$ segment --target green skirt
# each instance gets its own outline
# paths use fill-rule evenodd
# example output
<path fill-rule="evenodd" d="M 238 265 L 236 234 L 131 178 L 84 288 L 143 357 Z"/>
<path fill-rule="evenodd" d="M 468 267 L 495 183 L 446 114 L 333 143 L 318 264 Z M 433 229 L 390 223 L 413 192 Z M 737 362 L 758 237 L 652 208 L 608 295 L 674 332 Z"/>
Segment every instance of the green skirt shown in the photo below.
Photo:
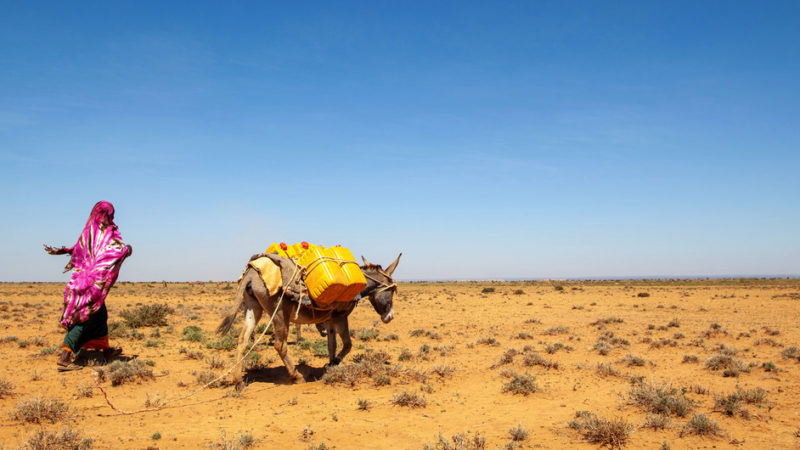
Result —
<path fill-rule="evenodd" d="M 108 328 L 107 324 L 108 316 L 107 310 L 104 303 L 97 312 L 91 315 L 87 321 L 83 323 L 75 325 L 66 333 L 63 343 L 65 347 L 70 349 L 73 353 L 77 351 L 86 344 L 94 340 L 101 340 L 105 339 L 105 346 L 101 345 L 99 347 L 108 347 L 107 342 Z"/>

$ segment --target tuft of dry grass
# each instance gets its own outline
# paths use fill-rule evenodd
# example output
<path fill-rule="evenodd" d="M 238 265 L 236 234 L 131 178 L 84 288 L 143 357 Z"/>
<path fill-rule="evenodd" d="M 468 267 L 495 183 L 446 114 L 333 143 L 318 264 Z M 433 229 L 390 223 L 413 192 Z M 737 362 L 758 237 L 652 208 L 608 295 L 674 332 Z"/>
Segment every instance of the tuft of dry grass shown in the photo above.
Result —
<path fill-rule="evenodd" d="M 15 385 L 9 381 L 4 379 L 0 378 L 0 399 L 9 396 L 13 395 L 13 390 L 15 389 Z"/>
<path fill-rule="evenodd" d="M 101 366 L 94 369 L 97 373 L 100 381 L 109 380 L 113 386 L 117 386 L 127 382 L 145 380 L 150 380 L 155 378 L 152 370 L 148 368 L 146 363 L 138 359 L 127 361 L 116 360 L 106 366 Z"/>
<path fill-rule="evenodd" d="M 630 367 L 635 366 L 640 367 L 645 365 L 645 360 L 640 357 L 636 355 L 632 355 L 628 354 L 630 355 L 625 356 L 622 361 L 624 363 Z"/>
<path fill-rule="evenodd" d="M 570 427 L 580 432 L 584 439 L 591 443 L 603 446 L 615 447 L 620 448 L 627 443 L 631 433 L 636 428 L 627 422 L 622 418 L 618 418 L 610 420 L 598 418 L 595 414 L 584 411 L 576 412 L 576 419 L 570 422 Z"/>
<path fill-rule="evenodd" d="M 552 360 L 547 360 L 540 355 L 536 353 L 532 352 L 526 352 L 523 356 L 523 364 L 527 366 L 539 366 L 543 367 L 547 369 L 559 369 L 559 362 Z"/>
<path fill-rule="evenodd" d="M 415 393 L 411 393 L 407 391 L 404 391 L 397 394 L 392 398 L 391 403 L 395 405 L 408 407 L 415 408 L 422 408 L 427 406 L 427 402 L 424 396 L 420 394 Z"/>
<path fill-rule="evenodd" d="M 684 393 L 674 388 L 668 383 L 662 385 L 639 383 L 630 388 L 629 395 L 629 400 L 651 413 L 667 415 L 675 415 L 679 417 L 685 417 L 692 408 L 692 402 L 685 397 Z"/>
<path fill-rule="evenodd" d="M 143 305 L 134 309 L 125 310 L 120 313 L 128 326 L 135 328 L 150 326 L 163 326 L 167 325 L 167 316 L 174 313 L 174 309 L 165 304 L 157 304 L 153 305 Z"/>
<path fill-rule="evenodd" d="M 20 449 L 41 450 L 88 450 L 93 448 L 93 440 L 82 436 L 80 432 L 67 427 L 57 431 L 41 429 L 32 435 L 21 445 Z"/>
<path fill-rule="evenodd" d="M 529 432 L 519 423 L 517 426 L 510 429 L 509 434 L 512 440 L 512 441 L 519 442 L 523 441 L 528 438 Z"/>
<path fill-rule="evenodd" d="M 708 358 L 705 363 L 705 368 L 713 371 L 722 370 L 723 372 L 723 376 L 730 377 L 730 376 L 734 377 L 738 376 L 742 372 L 750 372 L 750 368 L 739 360 L 730 355 L 724 354 L 717 354 Z"/>
<path fill-rule="evenodd" d="M 453 374 L 457 370 L 453 366 L 445 365 L 436 365 L 430 369 L 432 373 L 436 374 L 441 378 L 446 378 Z"/>
<path fill-rule="evenodd" d="M 47 422 L 54 423 L 68 416 L 69 414 L 69 406 L 64 402 L 58 399 L 48 398 L 39 396 L 30 398 L 17 404 L 15 410 L 10 413 L 11 420 L 18 420 L 29 423 L 42 423 Z"/>
<path fill-rule="evenodd" d="M 558 327 L 552 327 L 547 329 L 542 332 L 542 334 L 546 335 L 550 335 L 567 334 L 570 332 L 569 328 L 561 326 L 556 326 Z"/>
<path fill-rule="evenodd" d="M 526 396 L 540 391 L 540 389 L 537 385 L 535 376 L 527 374 L 520 374 L 513 372 L 510 374 L 511 380 L 504 384 L 502 390 L 504 392 L 509 392 L 516 395 L 522 395 Z"/>
<path fill-rule="evenodd" d="M 619 377 L 624 376 L 618 370 L 609 364 L 605 363 L 598 363 L 595 368 L 595 372 L 601 377 L 605 378 L 611 376 L 615 377 Z"/>
<path fill-rule="evenodd" d="M 241 450 L 255 446 L 256 440 L 250 432 L 239 432 L 239 434 L 229 439 L 223 430 L 220 440 L 208 446 L 213 449 L 228 450 Z"/>
<path fill-rule="evenodd" d="M 691 419 L 686 424 L 680 434 L 682 436 L 686 434 L 691 434 L 703 436 L 717 436 L 722 434 L 722 431 L 718 424 L 703 414 L 695 413 Z"/>
<path fill-rule="evenodd" d="M 670 420 L 669 416 L 664 415 L 660 414 L 647 414 L 643 427 L 652 429 L 657 431 L 662 430 L 669 428 L 670 424 Z"/>
<path fill-rule="evenodd" d="M 484 450 L 486 447 L 486 439 L 476 431 L 471 437 L 468 432 L 463 432 L 452 435 L 450 440 L 447 440 L 443 434 L 439 433 L 437 442 L 433 445 L 426 444 L 423 446 L 423 450 Z"/>
<path fill-rule="evenodd" d="M 322 379 L 326 384 L 345 384 L 353 387 L 360 379 L 368 378 L 372 378 L 383 385 L 390 384 L 391 380 L 386 381 L 383 377 L 388 378 L 396 374 L 398 370 L 396 366 L 389 366 L 388 363 L 391 357 L 385 351 L 377 351 L 358 354 L 353 359 L 354 364 L 332 366 L 328 367 Z"/>

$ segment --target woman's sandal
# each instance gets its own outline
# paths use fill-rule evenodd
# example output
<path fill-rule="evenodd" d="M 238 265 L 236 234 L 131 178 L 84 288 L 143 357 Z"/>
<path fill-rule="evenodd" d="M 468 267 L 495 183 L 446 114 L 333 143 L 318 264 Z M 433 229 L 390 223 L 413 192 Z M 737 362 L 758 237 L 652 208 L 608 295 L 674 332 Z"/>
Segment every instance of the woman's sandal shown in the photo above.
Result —
<path fill-rule="evenodd" d="M 84 367 L 73 363 L 65 364 L 67 365 L 62 365 L 61 363 L 57 363 L 57 370 L 60 372 L 73 371 L 80 370 Z"/>

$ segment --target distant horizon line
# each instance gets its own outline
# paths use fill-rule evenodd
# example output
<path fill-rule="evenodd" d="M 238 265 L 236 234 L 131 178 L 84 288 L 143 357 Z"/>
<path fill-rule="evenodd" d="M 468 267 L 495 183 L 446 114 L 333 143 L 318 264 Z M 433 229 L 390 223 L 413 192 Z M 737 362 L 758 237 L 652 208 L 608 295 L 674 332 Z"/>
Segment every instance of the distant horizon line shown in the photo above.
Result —
<path fill-rule="evenodd" d="M 399 279 L 394 281 L 405 283 L 424 282 L 512 282 L 573 281 L 610 281 L 619 280 L 623 281 L 650 280 L 701 280 L 705 279 L 712 280 L 739 279 L 800 279 L 800 274 L 769 274 L 767 275 L 694 275 L 690 276 L 672 275 L 630 276 L 579 277 L 555 277 L 533 278 L 444 278 L 412 279 L 405 280 Z M 236 280 L 119 280 L 120 283 L 210 283 L 232 282 Z M 0 281 L 1 284 L 22 283 L 63 283 L 63 280 L 54 280 L 50 281 Z"/>

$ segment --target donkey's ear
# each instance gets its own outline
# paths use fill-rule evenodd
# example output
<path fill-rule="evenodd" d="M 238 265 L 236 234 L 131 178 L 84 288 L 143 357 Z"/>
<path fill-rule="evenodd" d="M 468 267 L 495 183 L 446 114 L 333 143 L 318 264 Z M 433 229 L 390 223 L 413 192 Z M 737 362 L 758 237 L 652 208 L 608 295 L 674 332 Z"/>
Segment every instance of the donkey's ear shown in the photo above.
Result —
<path fill-rule="evenodd" d="M 400 253 L 396 260 L 384 271 L 390 276 L 391 276 L 396 268 L 402 255 L 402 253 Z"/>
<path fill-rule="evenodd" d="M 363 255 L 361 256 L 363 261 L 365 265 L 370 266 L 374 265 L 373 264 L 366 260 L 366 259 Z"/>

